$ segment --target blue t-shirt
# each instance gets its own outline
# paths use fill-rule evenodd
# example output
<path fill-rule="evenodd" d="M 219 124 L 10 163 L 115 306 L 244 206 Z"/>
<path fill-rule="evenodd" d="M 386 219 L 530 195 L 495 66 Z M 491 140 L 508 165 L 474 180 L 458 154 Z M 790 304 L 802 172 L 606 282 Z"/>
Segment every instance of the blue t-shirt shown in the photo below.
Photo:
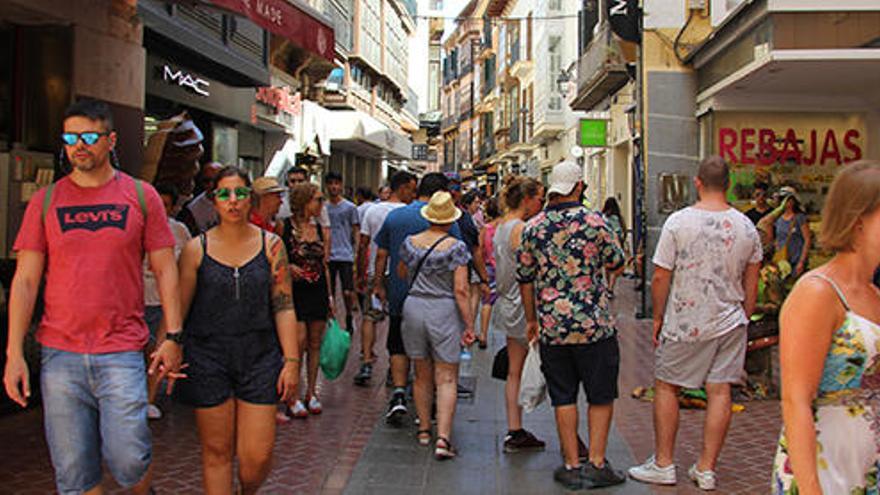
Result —
<path fill-rule="evenodd" d="M 335 204 L 331 201 L 326 202 L 327 211 L 330 218 L 331 234 L 331 246 L 330 261 L 350 262 L 354 262 L 354 251 L 352 243 L 352 229 L 354 225 L 359 225 L 359 219 L 356 206 L 350 201 L 344 199 L 337 204 Z"/>
<path fill-rule="evenodd" d="M 388 280 L 388 293 L 389 312 L 394 315 L 401 315 L 404 300 L 408 293 L 408 283 L 397 276 L 397 267 L 400 260 L 400 249 L 404 241 L 408 236 L 417 234 L 429 228 L 430 223 L 421 216 L 421 208 L 428 203 L 417 200 L 406 206 L 390 211 L 374 240 L 378 247 L 385 250 L 389 253 L 389 260 L 390 276 Z M 448 233 L 461 240 L 460 229 L 454 224 Z"/>

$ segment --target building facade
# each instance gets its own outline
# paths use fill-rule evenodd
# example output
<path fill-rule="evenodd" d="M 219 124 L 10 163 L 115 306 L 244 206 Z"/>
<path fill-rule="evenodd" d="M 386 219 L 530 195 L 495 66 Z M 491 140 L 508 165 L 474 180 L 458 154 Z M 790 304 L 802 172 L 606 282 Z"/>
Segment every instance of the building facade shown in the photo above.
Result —
<path fill-rule="evenodd" d="M 729 201 L 738 208 L 748 208 L 755 182 L 767 183 L 772 188 L 792 186 L 799 190 L 813 229 L 818 228 L 824 195 L 838 168 L 856 159 L 880 157 L 880 145 L 875 138 L 880 104 L 875 90 L 880 74 L 880 4 L 862 0 L 833 2 L 772 0 L 644 1 L 642 16 L 635 1 L 586 0 L 581 3 L 579 36 L 580 52 L 572 107 L 586 111 L 608 111 L 609 137 L 619 133 L 632 135 L 629 158 L 615 137 L 600 154 L 611 176 L 624 171 L 617 158 L 629 159 L 632 184 L 631 219 L 636 253 L 649 260 L 667 215 L 695 200 L 692 182 L 700 159 L 713 154 L 721 155 L 732 167 Z M 642 275 L 649 279 L 650 263 Z"/>
<path fill-rule="evenodd" d="M 415 29 L 415 6 L 411 1 L 391 0 L 355 0 L 352 4 L 352 37 L 351 50 L 337 57 L 337 67 L 323 86 L 320 97 L 321 104 L 329 110 L 326 121 L 334 123 L 328 129 L 331 153 L 327 168 L 342 174 L 347 185 L 377 187 L 396 169 L 409 168 L 412 155 L 412 134 L 419 130 L 416 98 L 408 86 L 409 40 Z"/>

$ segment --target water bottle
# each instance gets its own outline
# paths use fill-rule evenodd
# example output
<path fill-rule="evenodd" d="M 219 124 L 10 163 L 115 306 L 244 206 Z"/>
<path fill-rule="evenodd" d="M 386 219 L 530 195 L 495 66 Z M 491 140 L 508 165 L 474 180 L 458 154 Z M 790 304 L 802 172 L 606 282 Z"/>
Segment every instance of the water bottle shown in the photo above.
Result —
<path fill-rule="evenodd" d="M 472 359 L 472 355 L 470 351 L 466 348 L 462 348 L 460 355 L 459 372 L 461 377 L 468 377 L 473 376 Z"/>

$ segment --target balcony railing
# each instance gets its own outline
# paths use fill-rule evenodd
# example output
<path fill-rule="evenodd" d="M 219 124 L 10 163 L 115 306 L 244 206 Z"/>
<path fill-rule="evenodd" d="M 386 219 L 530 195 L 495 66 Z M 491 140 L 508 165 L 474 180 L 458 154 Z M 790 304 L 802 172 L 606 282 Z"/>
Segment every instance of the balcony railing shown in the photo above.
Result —
<path fill-rule="evenodd" d="M 597 32 L 578 61 L 578 86 L 577 95 L 573 102 L 572 107 L 577 110 L 590 110 L 609 95 L 621 88 L 628 82 L 629 76 L 626 67 L 626 63 L 618 43 L 613 36 L 608 22 L 602 24 Z"/>

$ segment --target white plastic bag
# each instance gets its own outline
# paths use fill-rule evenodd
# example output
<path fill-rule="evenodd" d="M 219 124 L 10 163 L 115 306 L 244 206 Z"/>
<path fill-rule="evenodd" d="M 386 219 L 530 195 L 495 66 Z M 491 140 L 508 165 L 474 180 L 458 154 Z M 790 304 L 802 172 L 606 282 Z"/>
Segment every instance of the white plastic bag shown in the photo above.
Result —
<path fill-rule="evenodd" d="M 541 362 L 538 342 L 534 342 L 529 345 L 529 350 L 526 357 L 521 377 L 519 397 L 518 400 L 519 404 L 527 412 L 531 412 L 539 406 L 546 398 L 546 382 L 543 374 L 541 370 Z"/>

